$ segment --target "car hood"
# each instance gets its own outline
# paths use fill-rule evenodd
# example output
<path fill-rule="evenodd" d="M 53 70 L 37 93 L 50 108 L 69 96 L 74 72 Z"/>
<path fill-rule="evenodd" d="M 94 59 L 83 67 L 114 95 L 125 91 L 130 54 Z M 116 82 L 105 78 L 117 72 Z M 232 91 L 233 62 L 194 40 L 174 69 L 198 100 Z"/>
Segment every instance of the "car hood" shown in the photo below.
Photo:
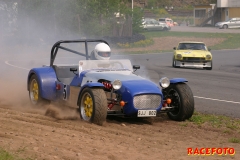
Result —
<path fill-rule="evenodd" d="M 182 51 L 178 51 L 175 53 L 180 54 L 184 57 L 204 57 L 209 54 L 210 55 L 212 54 L 208 51 L 202 50 L 180 50 Z"/>
<path fill-rule="evenodd" d="M 104 79 L 112 82 L 113 81 L 117 79 L 121 81 L 138 80 L 140 80 L 145 79 L 141 77 L 134 74 L 130 71 L 91 71 L 87 73 L 86 72 L 85 76 L 90 78 L 93 79 L 99 80 L 100 79 Z"/>
<path fill-rule="evenodd" d="M 86 73 L 86 75 L 85 76 L 91 79 L 95 80 L 104 79 L 112 82 L 117 79 L 121 81 L 123 86 L 122 89 L 126 90 L 133 95 L 137 94 L 150 93 L 161 94 L 161 92 L 159 88 L 156 84 L 151 81 L 144 78 L 142 77 L 131 73 L 133 72 L 125 72 L 127 71 L 119 72 L 112 71 L 106 72 L 98 72 L 93 71 Z"/>
<path fill-rule="evenodd" d="M 154 83 L 148 80 L 144 79 L 140 80 L 134 80 L 126 81 L 122 81 L 122 85 L 121 90 L 123 92 L 127 92 L 131 94 L 131 95 L 144 94 L 161 94 L 161 90 L 160 90 L 159 86 L 158 86 Z"/>

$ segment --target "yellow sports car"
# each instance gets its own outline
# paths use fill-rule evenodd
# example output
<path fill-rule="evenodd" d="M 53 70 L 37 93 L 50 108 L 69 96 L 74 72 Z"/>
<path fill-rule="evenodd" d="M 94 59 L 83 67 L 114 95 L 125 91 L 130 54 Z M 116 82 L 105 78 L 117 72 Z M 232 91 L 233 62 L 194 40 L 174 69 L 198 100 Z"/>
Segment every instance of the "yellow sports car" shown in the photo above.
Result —
<path fill-rule="evenodd" d="M 212 70 L 212 55 L 210 51 L 207 47 L 203 42 L 197 42 L 185 41 L 179 43 L 178 46 L 173 48 L 174 49 L 174 53 L 172 62 L 172 66 L 176 68 L 181 67 L 201 67 L 208 70 Z"/>

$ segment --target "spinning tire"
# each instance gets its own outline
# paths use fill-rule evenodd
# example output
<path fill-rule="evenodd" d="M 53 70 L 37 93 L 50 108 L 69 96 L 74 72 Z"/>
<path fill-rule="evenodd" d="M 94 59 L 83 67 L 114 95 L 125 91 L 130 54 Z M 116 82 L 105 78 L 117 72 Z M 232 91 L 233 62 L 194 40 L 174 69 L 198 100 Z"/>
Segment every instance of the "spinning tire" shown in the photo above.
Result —
<path fill-rule="evenodd" d="M 101 89 L 95 88 L 93 89 L 89 88 L 85 88 L 82 92 L 79 98 L 79 104 L 80 118 L 81 118 L 85 121 L 99 125 L 104 125 L 102 124 L 106 121 L 107 113 L 107 98 L 105 92 Z"/>
<path fill-rule="evenodd" d="M 31 77 L 28 86 L 29 84 L 29 97 L 32 105 L 45 105 L 49 103 L 51 101 L 49 101 L 45 99 L 40 96 L 40 86 L 36 75 L 32 75 Z"/>

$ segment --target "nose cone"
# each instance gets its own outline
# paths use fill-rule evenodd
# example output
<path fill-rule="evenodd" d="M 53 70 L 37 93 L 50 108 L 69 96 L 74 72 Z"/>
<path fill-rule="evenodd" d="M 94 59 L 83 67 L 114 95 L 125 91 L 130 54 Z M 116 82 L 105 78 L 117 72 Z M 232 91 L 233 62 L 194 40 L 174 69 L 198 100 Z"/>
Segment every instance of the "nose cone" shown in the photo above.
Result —
<path fill-rule="evenodd" d="M 154 83 L 148 80 L 142 79 L 144 80 L 140 80 L 124 81 L 123 80 L 122 85 L 127 91 L 133 95 L 138 94 L 151 94 L 149 93 L 157 94 L 161 94 L 161 90 L 160 90 L 159 86 L 158 86 Z"/>

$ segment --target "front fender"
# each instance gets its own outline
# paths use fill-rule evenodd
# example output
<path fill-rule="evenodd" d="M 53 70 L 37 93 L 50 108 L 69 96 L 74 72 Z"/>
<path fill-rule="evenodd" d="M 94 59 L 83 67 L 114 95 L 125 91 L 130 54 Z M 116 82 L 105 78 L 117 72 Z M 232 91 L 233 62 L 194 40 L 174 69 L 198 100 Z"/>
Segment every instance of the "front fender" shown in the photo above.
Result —
<path fill-rule="evenodd" d="M 188 82 L 186 79 L 182 78 L 172 78 L 174 79 L 170 79 L 170 84 L 182 83 L 187 82 Z"/>
<path fill-rule="evenodd" d="M 40 68 L 34 68 L 29 71 L 27 82 L 27 89 L 29 92 L 29 84 L 31 76 L 35 74 L 37 76 L 37 80 L 39 84 L 39 88 L 40 96 L 43 98 L 50 100 L 55 100 L 56 96 L 56 83 L 55 83 L 57 80 L 56 74 L 53 68 L 51 67 L 44 67 Z"/>
<path fill-rule="evenodd" d="M 78 95 L 78 98 L 77 105 L 79 105 L 79 99 L 82 92 L 85 88 L 102 88 L 105 86 L 101 83 L 94 82 L 92 83 L 87 83 L 82 86 Z"/>

